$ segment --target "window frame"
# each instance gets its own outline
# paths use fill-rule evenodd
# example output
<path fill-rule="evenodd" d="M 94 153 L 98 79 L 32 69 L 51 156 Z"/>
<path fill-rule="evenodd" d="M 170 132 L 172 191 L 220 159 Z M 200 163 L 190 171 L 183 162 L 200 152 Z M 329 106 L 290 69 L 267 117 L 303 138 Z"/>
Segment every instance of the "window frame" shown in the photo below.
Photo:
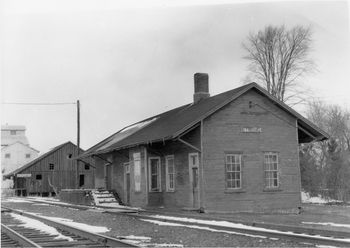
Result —
<path fill-rule="evenodd" d="M 242 152 L 226 152 L 225 155 L 225 189 L 229 191 L 241 191 L 243 188 L 243 177 L 242 179 L 243 173 L 243 156 Z M 231 157 L 234 156 L 236 162 L 236 158 L 238 155 L 239 160 L 239 164 L 231 162 L 230 165 L 231 165 L 232 171 L 228 171 L 228 157 Z M 236 175 L 233 180 L 232 178 L 228 180 L 228 173 L 239 173 L 239 179 L 236 179 Z M 232 184 L 236 185 L 235 181 L 239 181 L 239 187 L 228 187 L 228 181 L 230 180 L 231 182 L 231 186 Z M 235 170 L 233 170 L 233 168 L 237 169 L 237 165 L 239 165 L 240 170 L 239 171 Z"/>
<path fill-rule="evenodd" d="M 53 163 L 49 163 L 49 169 L 50 171 L 55 170 L 55 165 Z"/>
<path fill-rule="evenodd" d="M 17 130 L 10 130 L 10 135 L 17 135 Z"/>
<path fill-rule="evenodd" d="M 26 153 L 28 154 L 25 154 L 25 158 L 31 158 L 31 154 L 30 153 Z"/>
<path fill-rule="evenodd" d="M 42 174 L 36 174 L 35 179 L 36 180 L 40 180 L 41 182 L 42 178 Z M 41 178 L 38 178 L 39 177 Z"/>
<path fill-rule="evenodd" d="M 279 172 L 280 162 L 279 153 L 274 151 L 267 151 L 265 153 L 264 151 L 263 162 L 264 175 L 263 173 L 264 179 L 264 189 L 267 190 L 272 190 L 279 189 L 280 187 L 280 177 Z M 266 161 L 266 156 L 276 156 L 276 161 L 275 163 L 273 159 L 270 160 L 268 158 Z M 276 169 L 271 169 L 271 165 L 273 168 L 274 162 L 276 165 Z M 274 180 L 277 180 L 277 186 L 274 186 Z M 267 177 L 267 173 L 269 173 L 269 175 L 274 175 L 271 177 Z M 273 176 L 276 175 L 276 177 Z"/>
<path fill-rule="evenodd" d="M 5 157 L 6 159 L 10 159 L 11 157 L 11 153 L 5 153 Z"/>
<path fill-rule="evenodd" d="M 175 168 L 175 160 L 174 155 L 167 155 L 169 156 L 165 156 L 166 174 L 166 191 L 169 192 L 174 192 L 176 187 L 175 184 L 175 177 L 176 173 Z M 169 173 L 169 160 L 173 160 L 173 161 L 172 165 L 173 169 L 172 173 Z M 170 175 L 172 175 L 172 186 L 171 188 L 171 184 Z"/>
<path fill-rule="evenodd" d="M 141 153 L 139 152 L 135 152 L 134 154 L 133 152 L 133 156 L 134 174 L 134 188 L 135 192 L 141 192 L 141 181 L 142 177 L 141 172 Z"/>
<path fill-rule="evenodd" d="M 148 158 L 149 178 L 149 192 L 162 192 L 161 185 L 161 160 L 159 156 L 155 156 L 157 157 L 150 157 Z M 157 188 L 152 188 L 152 175 L 151 160 L 156 160 L 158 161 L 157 172 Z"/>

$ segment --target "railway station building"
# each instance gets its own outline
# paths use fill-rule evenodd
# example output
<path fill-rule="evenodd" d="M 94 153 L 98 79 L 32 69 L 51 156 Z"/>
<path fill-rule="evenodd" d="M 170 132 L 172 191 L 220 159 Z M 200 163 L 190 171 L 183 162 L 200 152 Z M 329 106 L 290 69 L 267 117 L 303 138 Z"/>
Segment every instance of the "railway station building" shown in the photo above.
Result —
<path fill-rule="evenodd" d="M 328 139 L 327 134 L 294 110 L 271 95 L 264 89 L 254 82 L 214 96 L 210 96 L 209 89 L 208 74 L 196 73 L 194 77 L 194 89 L 193 102 L 149 118 L 124 128 L 89 149 L 78 158 L 83 160 L 93 158 L 96 166 L 95 177 L 95 187 L 116 191 L 124 204 L 136 207 L 158 207 L 206 211 L 211 212 L 238 212 L 242 211 L 255 212 L 294 211 L 301 205 L 301 183 L 299 159 L 299 144 Z"/>

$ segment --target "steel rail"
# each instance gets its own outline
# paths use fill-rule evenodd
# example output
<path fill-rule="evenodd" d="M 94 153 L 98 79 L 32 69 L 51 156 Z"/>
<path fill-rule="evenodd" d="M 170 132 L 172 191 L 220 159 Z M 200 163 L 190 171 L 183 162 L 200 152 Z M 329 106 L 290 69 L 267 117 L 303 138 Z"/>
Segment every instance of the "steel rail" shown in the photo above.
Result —
<path fill-rule="evenodd" d="M 7 226 L 3 224 L 1 224 L 1 232 L 4 232 L 8 237 L 17 242 L 24 247 L 30 247 L 41 248 L 41 246 L 32 241 L 14 230 Z"/>
<path fill-rule="evenodd" d="M 21 215 L 35 219 L 40 221 L 50 226 L 64 230 L 71 233 L 102 244 L 105 246 L 110 247 L 140 247 L 138 246 L 119 239 L 91 232 L 75 227 L 70 226 L 53 220 L 50 220 L 41 216 L 25 212 L 26 211 L 12 209 L 5 207 L 1 207 L 8 210 L 11 212 L 17 213 Z"/>
<path fill-rule="evenodd" d="M 164 219 L 148 215 L 142 214 L 128 214 L 126 215 L 144 219 L 155 220 L 155 221 L 172 223 L 181 224 L 187 226 L 197 226 L 209 228 L 214 229 L 221 231 L 226 231 L 231 232 L 242 233 L 246 234 L 264 236 L 282 239 L 286 239 L 293 240 L 298 242 L 311 243 L 309 242 L 324 245 L 336 245 L 350 247 L 350 238 L 341 237 L 333 237 L 323 236 L 316 234 L 301 233 L 297 233 L 290 231 L 283 231 L 265 228 L 253 229 L 255 227 L 245 229 L 237 227 L 231 227 L 205 223 L 201 223 L 191 222 L 178 220 Z"/>
<path fill-rule="evenodd" d="M 271 224 L 277 229 L 272 229 L 268 227 L 264 224 L 258 223 L 251 223 L 253 224 L 244 223 L 245 225 L 253 227 L 259 227 L 267 230 L 259 230 L 243 229 L 236 227 L 225 227 L 217 225 L 204 224 L 200 223 L 192 223 L 183 221 L 175 220 L 169 220 L 153 217 L 149 215 L 144 215 L 148 212 L 151 214 L 161 214 L 161 213 L 152 211 L 146 211 L 141 214 L 129 213 L 124 213 L 112 212 L 106 211 L 106 213 L 113 214 L 118 214 L 126 215 L 138 218 L 149 219 L 164 222 L 179 223 L 177 224 L 189 225 L 213 228 L 213 229 L 227 231 L 243 233 L 255 235 L 263 235 L 271 237 L 286 239 L 291 239 L 298 242 L 303 242 L 307 243 L 311 242 L 324 245 L 329 245 L 350 246 L 350 237 L 348 238 L 349 233 L 345 232 L 330 231 L 328 232 L 320 229 L 316 231 L 316 229 L 311 229 L 307 230 L 307 228 L 292 226 L 287 226 Z M 182 217 L 193 218 L 193 216 L 179 216 Z M 201 219 L 209 221 L 213 219 Z M 225 221 L 221 219 L 216 221 Z M 52 206 L 57 204 L 52 203 Z M 69 207 L 74 208 L 74 205 Z M 66 206 L 58 205 L 59 206 L 65 207 Z M 170 214 L 168 213 L 162 213 L 164 214 Z"/>

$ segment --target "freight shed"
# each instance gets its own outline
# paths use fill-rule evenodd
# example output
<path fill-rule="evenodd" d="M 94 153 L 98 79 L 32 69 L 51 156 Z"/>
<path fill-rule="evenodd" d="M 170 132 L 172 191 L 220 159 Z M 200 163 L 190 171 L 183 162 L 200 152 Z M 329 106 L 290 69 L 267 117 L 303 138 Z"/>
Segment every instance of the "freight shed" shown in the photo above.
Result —
<path fill-rule="evenodd" d="M 5 178 L 14 178 L 14 187 L 16 194 L 20 196 L 35 195 L 48 196 L 57 194 L 63 189 L 73 189 L 82 188 L 89 189 L 94 188 L 94 171 L 93 160 L 86 159 L 85 162 L 73 159 L 77 154 L 78 150 L 76 145 L 69 141 L 56 147 L 34 160 L 28 163 L 11 173 L 6 175 Z M 81 148 L 80 153 L 84 152 Z"/>

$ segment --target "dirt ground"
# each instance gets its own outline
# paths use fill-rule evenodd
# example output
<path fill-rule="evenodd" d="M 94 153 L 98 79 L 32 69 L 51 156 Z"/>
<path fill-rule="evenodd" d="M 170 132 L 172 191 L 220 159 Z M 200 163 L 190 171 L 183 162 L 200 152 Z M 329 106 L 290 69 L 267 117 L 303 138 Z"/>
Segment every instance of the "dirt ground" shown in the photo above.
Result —
<path fill-rule="evenodd" d="M 133 235 L 150 237 L 151 241 L 141 243 L 142 246 L 166 246 L 170 246 L 176 247 L 180 246 L 189 247 L 315 247 L 310 244 L 304 244 L 281 239 L 275 240 L 267 238 L 255 237 L 250 237 L 220 232 L 216 232 L 205 230 L 200 230 L 187 227 L 167 226 L 161 226 L 143 221 L 137 218 L 119 214 L 112 214 L 104 213 L 88 210 L 78 210 L 65 207 L 26 202 L 6 202 L 6 200 L 1 203 L 4 206 L 36 213 L 40 213 L 45 216 L 60 217 L 70 219 L 76 222 L 84 223 L 95 226 L 103 226 L 107 227 L 111 230 L 104 234 L 116 237 Z M 258 215 L 261 220 L 275 218 L 280 220 L 287 217 L 283 216 L 262 216 Z M 257 216 L 245 215 L 236 215 L 234 219 L 241 218 L 247 219 L 250 218 L 257 219 Z"/>

